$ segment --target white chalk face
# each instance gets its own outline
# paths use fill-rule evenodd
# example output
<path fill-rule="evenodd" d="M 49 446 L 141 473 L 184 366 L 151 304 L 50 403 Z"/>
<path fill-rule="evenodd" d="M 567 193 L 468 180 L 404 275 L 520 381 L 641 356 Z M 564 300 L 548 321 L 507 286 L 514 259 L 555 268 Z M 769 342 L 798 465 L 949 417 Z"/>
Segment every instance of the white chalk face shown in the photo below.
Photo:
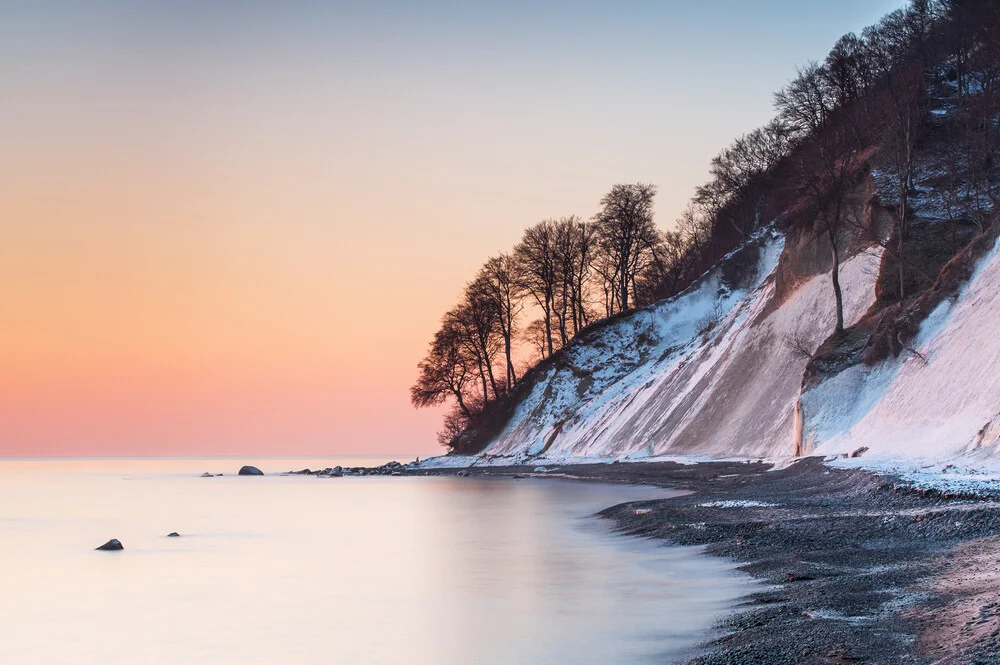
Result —
<path fill-rule="evenodd" d="M 253 460 L 265 477 L 237 477 L 242 460 L 170 461 L 0 462 L 0 547 L 3 551 L 0 662 L 144 663 L 226 665 L 335 662 L 419 665 L 537 663 L 635 663 L 683 653 L 704 637 L 713 620 L 750 586 L 726 564 L 689 549 L 612 535 L 593 512 L 616 503 L 665 495 L 662 490 L 549 480 L 493 480 L 469 478 L 431 478 L 274 476 L 273 472 L 347 464 L 355 461 Z M 123 551 L 94 551 L 112 537 L 122 541 Z M 226 475 L 200 478 L 203 471 Z"/>

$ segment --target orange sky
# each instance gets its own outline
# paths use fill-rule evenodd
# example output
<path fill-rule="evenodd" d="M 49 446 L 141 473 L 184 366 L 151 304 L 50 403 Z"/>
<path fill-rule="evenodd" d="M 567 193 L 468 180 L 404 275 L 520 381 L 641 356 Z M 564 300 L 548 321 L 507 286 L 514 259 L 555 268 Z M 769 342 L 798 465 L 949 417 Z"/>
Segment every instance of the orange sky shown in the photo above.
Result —
<path fill-rule="evenodd" d="M 792 74 L 794 63 L 821 56 L 842 32 L 861 27 L 900 2 L 801 2 L 741 3 L 714 0 L 704 3 L 643 2 L 605 3 L 376 3 L 370 5 L 297 3 L 34 3 L 0 9 L 0 244 L 0 455 L 428 454 L 440 414 L 411 410 L 406 392 L 438 319 L 487 255 L 513 246 L 522 228 L 542 218 L 592 214 L 601 195 L 615 182 L 642 180 L 660 185 L 659 222 L 668 226 L 707 171 L 708 159 L 732 138 L 768 120 L 771 92 Z"/>

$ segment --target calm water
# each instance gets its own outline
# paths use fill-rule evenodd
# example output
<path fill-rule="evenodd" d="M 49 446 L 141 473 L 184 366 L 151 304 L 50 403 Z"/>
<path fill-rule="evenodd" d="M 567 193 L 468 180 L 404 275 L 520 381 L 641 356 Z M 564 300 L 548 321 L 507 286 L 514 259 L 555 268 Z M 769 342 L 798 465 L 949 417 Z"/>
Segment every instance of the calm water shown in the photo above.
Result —
<path fill-rule="evenodd" d="M 726 564 L 693 551 L 609 534 L 605 523 L 589 515 L 617 502 L 666 495 L 662 490 L 545 480 L 491 480 L 460 478 L 393 478 L 235 477 L 238 461 L 100 461 L 0 461 L 0 663 L 308 664 L 317 663 L 459 665 L 663 662 L 686 652 L 749 584 Z M 258 463 L 266 472 L 333 465 L 333 461 L 265 460 Z M 114 536 L 124 542 L 125 552 L 96 552 L 92 549 Z M 201 471 L 224 472 L 223 478 L 199 479 Z"/>

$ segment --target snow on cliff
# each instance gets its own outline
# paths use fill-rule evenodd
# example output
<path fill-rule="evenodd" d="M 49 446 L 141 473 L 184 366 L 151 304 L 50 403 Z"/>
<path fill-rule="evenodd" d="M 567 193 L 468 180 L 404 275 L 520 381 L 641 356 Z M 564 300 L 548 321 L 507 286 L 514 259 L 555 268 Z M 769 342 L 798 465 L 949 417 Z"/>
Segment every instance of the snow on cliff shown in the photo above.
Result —
<path fill-rule="evenodd" d="M 834 318 L 832 288 L 828 271 L 780 284 L 779 260 L 791 275 L 807 253 L 802 244 L 787 247 L 783 235 L 769 230 L 729 257 L 678 297 L 613 319 L 574 340 L 537 378 L 503 430 L 474 462 L 479 464 L 584 462 L 612 460 L 790 457 L 796 454 L 828 455 L 834 464 L 862 466 L 901 474 L 923 485 L 953 488 L 992 482 L 1000 488 L 1000 334 L 996 331 L 1000 306 L 1000 240 L 978 261 L 969 281 L 924 320 L 914 341 L 898 356 L 872 366 L 854 365 L 801 392 L 808 357 L 832 332 Z M 867 249 L 852 256 L 840 267 L 847 326 L 859 320 L 873 304 L 881 259 L 881 250 Z M 868 447 L 862 458 L 844 459 L 842 454 Z"/>
<path fill-rule="evenodd" d="M 798 285 L 781 303 L 776 299 L 775 270 L 784 245 L 783 236 L 769 231 L 741 252 L 756 252 L 741 278 L 726 277 L 736 259 L 731 257 L 679 296 L 615 320 L 565 348 L 562 361 L 549 368 L 518 407 L 506 427 L 484 452 L 484 456 L 522 461 L 528 456 L 536 459 L 641 458 L 679 455 L 740 456 L 792 455 L 795 404 L 809 353 L 833 332 L 834 307 L 829 273 L 815 276 Z M 847 323 L 855 322 L 872 305 L 881 254 L 867 250 L 844 262 L 841 275 Z"/>
<path fill-rule="evenodd" d="M 805 450 L 821 454 L 844 453 L 865 445 L 869 450 L 858 464 L 900 470 L 963 468 L 1000 472 L 1000 372 L 1000 337 L 997 327 L 1000 304 L 1000 246 L 995 246 L 980 261 L 972 277 L 954 300 L 944 300 L 923 323 L 910 351 L 873 367 L 855 366 L 816 386 L 801 396 Z"/>

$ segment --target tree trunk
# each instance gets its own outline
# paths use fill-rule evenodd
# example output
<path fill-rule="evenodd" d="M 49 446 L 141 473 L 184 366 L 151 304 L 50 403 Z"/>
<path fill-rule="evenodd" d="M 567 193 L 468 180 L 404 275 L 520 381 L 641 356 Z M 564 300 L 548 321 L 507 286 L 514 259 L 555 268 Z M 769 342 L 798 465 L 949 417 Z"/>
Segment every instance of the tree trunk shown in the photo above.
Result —
<path fill-rule="evenodd" d="M 567 301 L 565 295 L 565 290 L 560 304 L 559 321 L 559 330 L 561 345 L 564 346 L 568 343 L 567 332 Z"/>
<path fill-rule="evenodd" d="M 489 357 L 484 355 L 485 359 L 484 363 L 486 367 L 490 385 L 492 387 L 493 391 L 494 398 L 496 398 L 499 393 L 497 386 L 493 369 L 492 363 Z"/>
<path fill-rule="evenodd" d="M 840 265 L 839 258 L 839 252 L 835 233 L 830 232 L 829 237 L 831 245 L 833 261 L 832 276 L 832 283 L 834 291 L 836 312 L 836 323 L 835 334 L 843 333 L 844 327 L 844 318 L 842 293 L 839 278 L 839 269 Z"/>
<path fill-rule="evenodd" d="M 509 327 L 504 339 L 507 377 L 507 387 L 508 391 L 513 388 L 517 380 L 512 360 L 512 346 L 510 329 Z"/>
<path fill-rule="evenodd" d="M 904 241 L 902 231 L 900 228 L 898 240 L 898 250 L 899 278 L 900 302 L 904 302 L 906 295 L 905 291 L 904 270 Z"/>
<path fill-rule="evenodd" d="M 489 402 L 487 376 L 482 366 L 480 366 L 480 372 L 479 372 L 482 385 L 483 402 L 484 406 Z"/>
<path fill-rule="evenodd" d="M 544 316 L 548 357 L 552 356 L 554 351 L 553 348 L 551 314 L 551 300 L 547 298 L 545 304 L 545 309 Z"/>
<path fill-rule="evenodd" d="M 472 418 L 472 414 L 467 406 L 464 401 L 462 393 L 460 390 L 454 390 L 453 392 L 457 403 L 460 409 L 464 415 L 468 418 Z"/>
<path fill-rule="evenodd" d="M 628 292 L 629 286 L 628 263 L 630 259 L 627 251 L 623 251 L 620 258 L 621 264 L 620 268 L 619 283 L 620 311 L 627 311 L 629 300 Z"/>
<path fill-rule="evenodd" d="M 907 182 L 910 176 L 909 172 L 910 168 L 904 168 L 904 173 L 900 173 L 898 218 L 897 241 L 899 284 L 899 298 L 901 303 L 905 299 L 904 264 L 905 253 L 904 252 L 905 242 L 907 235 L 907 207 L 908 191 Z"/>

